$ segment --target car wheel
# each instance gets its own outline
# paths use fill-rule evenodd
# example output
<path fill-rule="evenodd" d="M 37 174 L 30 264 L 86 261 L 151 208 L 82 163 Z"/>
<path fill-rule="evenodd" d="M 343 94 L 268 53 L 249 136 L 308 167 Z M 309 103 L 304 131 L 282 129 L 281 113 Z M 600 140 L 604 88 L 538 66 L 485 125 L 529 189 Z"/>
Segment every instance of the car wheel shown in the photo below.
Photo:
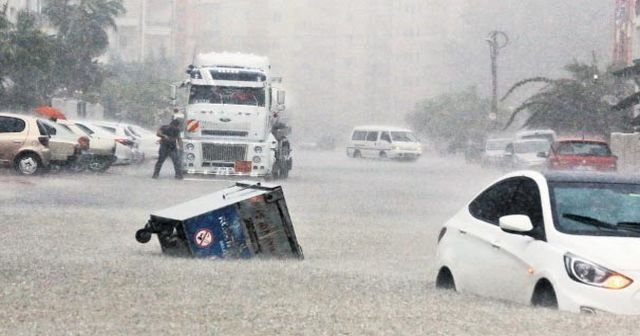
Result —
<path fill-rule="evenodd" d="M 384 151 L 380 151 L 379 156 L 380 159 L 386 159 L 387 157 L 387 153 Z"/>
<path fill-rule="evenodd" d="M 359 150 L 355 150 L 357 151 L 354 151 L 353 156 L 353 158 L 361 158 L 362 156 L 360 151 Z"/>
<path fill-rule="evenodd" d="M 18 173 L 22 175 L 35 175 L 41 172 L 44 168 L 39 158 L 36 154 L 32 153 L 26 153 L 19 156 L 15 161 L 15 167 Z"/>
<path fill-rule="evenodd" d="M 536 286 L 532 297 L 531 302 L 533 306 L 549 308 L 554 309 L 558 308 L 557 298 L 555 292 L 552 285 L 546 280 L 541 280 Z"/>
<path fill-rule="evenodd" d="M 435 284 L 437 289 L 449 290 L 456 291 L 455 282 L 453 276 L 448 268 L 444 267 L 439 271 L 439 272 L 436 278 L 436 282 Z"/>
<path fill-rule="evenodd" d="M 103 172 L 107 170 L 110 166 L 111 165 L 109 161 L 109 160 L 101 158 L 94 158 L 88 165 L 88 169 L 93 172 Z"/>

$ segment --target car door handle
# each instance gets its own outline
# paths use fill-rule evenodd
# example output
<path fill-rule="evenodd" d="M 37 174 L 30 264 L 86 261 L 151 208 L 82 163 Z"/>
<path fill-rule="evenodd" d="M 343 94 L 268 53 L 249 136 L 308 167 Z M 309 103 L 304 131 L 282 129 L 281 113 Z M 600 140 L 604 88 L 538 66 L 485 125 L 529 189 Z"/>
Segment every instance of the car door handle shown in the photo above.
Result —
<path fill-rule="evenodd" d="M 498 244 L 500 243 L 494 242 L 490 244 L 492 245 L 491 246 L 496 249 L 500 249 L 502 247 Z"/>
<path fill-rule="evenodd" d="M 23 142 L 20 140 L 14 140 L 11 142 L 15 143 L 19 143 L 18 144 Z"/>
<path fill-rule="evenodd" d="M 464 234 L 463 235 L 467 233 L 465 230 L 462 230 L 460 229 L 458 230 L 460 234 Z"/>

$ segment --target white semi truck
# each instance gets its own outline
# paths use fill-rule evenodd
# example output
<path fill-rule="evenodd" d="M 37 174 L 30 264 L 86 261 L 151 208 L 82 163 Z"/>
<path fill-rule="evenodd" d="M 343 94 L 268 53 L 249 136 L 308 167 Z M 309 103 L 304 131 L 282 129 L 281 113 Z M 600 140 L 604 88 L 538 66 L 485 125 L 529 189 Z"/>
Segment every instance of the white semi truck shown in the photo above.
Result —
<path fill-rule="evenodd" d="M 190 77 L 178 87 L 186 89 L 184 108 L 184 141 L 183 170 L 185 174 L 229 175 L 274 178 L 286 178 L 292 168 L 292 150 L 287 136 L 291 131 L 284 118 L 285 106 L 285 91 L 280 88 L 281 78 L 272 77 L 269 59 L 261 56 L 236 53 L 207 53 L 196 55 L 194 64 L 188 66 L 187 73 Z M 175 99 L 177 86 L 174 86 L 173 99 Z"/>

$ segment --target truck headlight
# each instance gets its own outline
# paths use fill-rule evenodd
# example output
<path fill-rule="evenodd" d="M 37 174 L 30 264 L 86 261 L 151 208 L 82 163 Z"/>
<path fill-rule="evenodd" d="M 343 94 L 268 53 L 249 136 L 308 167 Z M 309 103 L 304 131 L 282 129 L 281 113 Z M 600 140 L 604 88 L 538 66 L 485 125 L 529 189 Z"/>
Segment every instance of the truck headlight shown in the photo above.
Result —
<path fill-rule="evenodd" d="M 260 146 L 256 146 L 254 149 L 254 152 L 257 153 L 261 153 L 263 150 L 264 149 Z"/>
<path fill-rule="evenodd" d="M 195 154 L 191 153 L 189 153 L 186 155 L 186 159 L 189 161 L 191 161 L 195 160 Z"/>
<path fill-rule="evenodd" d="M 570 278 L 574 280 L 588 285 L 610 289 L 622 289 L 630 285 L 633 281 L 633 280 L 623 275 L 591 262 L 576 256 L 570 253 L 564 254 L 564 262 L 566 270 Z"/>
<path fill-rule="evenodd" d="M 257 156 L 254 156 L 252 159 L 253 163 L 257 163 L 256 164 L 261 162 L 261 157 Z"/>
<path fill-rule="evenodd" d="M 185 149 L 189 151 L 192 151 L 195 147 L 193 143 L 188 143 L 185 145 Z"/>

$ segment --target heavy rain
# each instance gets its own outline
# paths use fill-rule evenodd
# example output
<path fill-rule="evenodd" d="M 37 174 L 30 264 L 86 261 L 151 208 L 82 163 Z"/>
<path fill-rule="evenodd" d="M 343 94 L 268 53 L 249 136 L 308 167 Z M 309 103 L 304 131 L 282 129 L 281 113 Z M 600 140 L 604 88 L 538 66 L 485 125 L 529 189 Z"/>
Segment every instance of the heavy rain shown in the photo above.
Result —
<path fill-rule="evenodd" d="M 636 334 L 640 277 L 638 238 L 640 179 L 634 176 L 638 163 L 638 52 L 637 0 L 581 1 L 522 0 L 498 3 L 487 0 L 307 1 L 277 0 L 0 0 L 0 219 L 0 334 L 5 335 L 417 335 L 561 335 Z M 155 214 L 239 183 L 282 186 L 290 219 L 304 258 L 270 257 L 259 246 L 244 246 L 251 252 L 237 258 L 224 251 L 229 242 L 213 233 L 206 241 L 223 249 L 217 256 L 190 242 L 184 256 L 171 256 L 159 231 L 143 245 L 136 233 Z M 247 241 L 252 240 L 251 227 L 243 226 Z M 172 232 L 189 229 L 186 220 Z"/>

